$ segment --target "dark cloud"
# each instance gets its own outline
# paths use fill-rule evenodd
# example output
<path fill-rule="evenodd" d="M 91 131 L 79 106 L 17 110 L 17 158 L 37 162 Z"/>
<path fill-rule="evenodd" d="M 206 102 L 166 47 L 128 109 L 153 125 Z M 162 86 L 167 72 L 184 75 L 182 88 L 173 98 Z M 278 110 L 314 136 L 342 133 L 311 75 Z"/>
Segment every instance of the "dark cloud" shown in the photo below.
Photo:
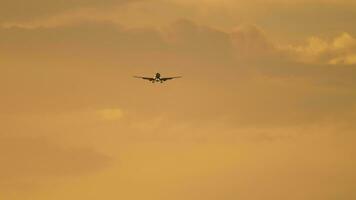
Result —
<path fill-rule="evenodd" d="M 237 55 L 244 56 L 261 56 L 268 53 L 269 52 L 275 50 L 272 42 L 268 40 L 267 36 L 265 34 L 262 29 L 254 25 L 244 25 L 234 30 L 231 34 L 232 42 L 234 42 L 235 46 L 237 50 Z"/>
<path fill-rule="evenodd" d="M 0 184 L 1 188 L 12 188 L 18 186 L 25 186 L 32 187 L 32 186 L 47 180 L 48 178 L 72 176 L 78 176 L 97 171 L 108 165 L 110 158 L 89 148 L 64 148 L 43 138 L 23 137 L 1 137 L 0 144 L 0 160 L 1 164 L 0 169 Z"/>
<path fill-rule="evenodd" d="M 137 51 L 145 51 L 154 50 L 163 46 L 164 45 L 157 31 L 150 29 L 133 29 L 127 30 L 120 27 L 109 22 L 103 22 L 97 23 L 93 22 L 83 23 L 68 26 L 53 28 L 40 28 L 30 29 L 13 27 L 1 29 L 0 34 L 2 38 L 0 41 L 0 45 L 4 48 L 8 50 L 22 51 L 31 53 L 48 53 L 69 52 L 68 54 L 75 52 L 81 51 L 84 53 L 92 52 L 97 54 L 100 52 L 108 54 Z"/>
<path fill-rule="evenodd" d="M 43 55 L 53 55 L 71 57 L 75 54 L 80 55 L 101 56 L 107 59 L 111 59 L 115 57 L 123 57 L 134 54 L 137 56 L 157 54 L 189 57 L 195 60 L 206 60 L 220 62 L 227 59 L 230 63 L 233 56 L 233 46 L 229 34 L 206 26 L 202 26 L 188 20 L 179 20 L 163 31 L 159 31 L 152 28 L 126 29 L 110 22 L 82 22 L 66 26 L 51 28 L 46 28 L 40 27 L 31 29 L 18 27 L 4 28 L 0 29 L 0 50 L 5 54 L 16 52 L 28 53 L 33 58 L 40 56 L 42 60 Z"/>
<path fill-rule="evenodd" d="M 223 61 L 225 59 L 230 59 L 232 55 L 233 50 L 233 46 L 231 42 L 229 34 L 212 28 L 211 27 L 199 25 L 189 20 L 182 19 L 177 21 L 171 25 L 168 31 L 174 49 L 179 53 L 191 58 L 198 59 Z"/>
<path fill-rule="evenodd" d="M 96 9 L 102 7 L 110 5 L 124 4 L 135 0 L 107 0 L 103 1 L 97 0 L 33 0 L 29 1 L 19 0 L 1 0 L 0 2 L 2 6 L 0 8 L 0 22 L 16 20 L 30 20 L 35 18 L 48 16 L 60 13 L 66 11 L 70 11 L 74 9 L 81 8 L 90 8 L 95 7 Z"/>

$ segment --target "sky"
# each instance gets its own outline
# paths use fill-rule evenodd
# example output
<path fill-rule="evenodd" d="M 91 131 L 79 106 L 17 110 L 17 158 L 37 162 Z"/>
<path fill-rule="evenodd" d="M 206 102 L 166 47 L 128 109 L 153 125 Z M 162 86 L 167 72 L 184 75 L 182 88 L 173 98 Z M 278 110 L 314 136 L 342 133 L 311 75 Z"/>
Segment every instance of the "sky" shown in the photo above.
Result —
<path fill-rule="evenodd" d="M 13 200 L 118 200 L 165 200 L 216 200 L 345 200 L 356 199 L 356 120 L 356 0 L 238 0 L 26 0 L 0 0 L 0 199 Z M 133 75 L 153 76 L 158 71 L 164 76 L 184 76 L 160 85 L 132 78 Z"/>

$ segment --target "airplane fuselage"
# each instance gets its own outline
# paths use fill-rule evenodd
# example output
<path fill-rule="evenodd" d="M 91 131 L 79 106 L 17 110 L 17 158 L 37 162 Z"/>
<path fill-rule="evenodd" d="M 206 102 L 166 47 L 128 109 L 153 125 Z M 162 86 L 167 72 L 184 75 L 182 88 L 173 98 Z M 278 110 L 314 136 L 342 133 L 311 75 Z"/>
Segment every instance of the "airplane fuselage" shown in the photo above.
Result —
<path fill-rule="evenodd" d="M 152 83 L 157 82 L 158 82 L 162 83 L 163 81 L 162 82 L 160 73 L 156 73 L 154 77 L 153 78 Z"/>

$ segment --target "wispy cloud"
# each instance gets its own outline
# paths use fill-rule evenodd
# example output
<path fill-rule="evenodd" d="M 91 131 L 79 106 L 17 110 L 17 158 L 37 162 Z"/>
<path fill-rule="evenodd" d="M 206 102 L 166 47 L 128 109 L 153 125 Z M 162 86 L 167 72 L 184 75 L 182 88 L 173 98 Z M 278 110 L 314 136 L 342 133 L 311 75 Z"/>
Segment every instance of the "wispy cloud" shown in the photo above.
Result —
<path fill-rule="evenodd" d="M 296 54 L 301 61 L 312 63 L 321 64 L 329 64 L 333 65 L 340 64 L 344 64 L 349 65 L 356 64 L 355 55 L 356 57 L 356 40 L 353 36 L 348 33 L 343 33 L 331 39 L 325 39 L 318 37 L 312 37 L 308 39 L 305 45 L 294 46 L 292 45 L 287 48 Z"/>

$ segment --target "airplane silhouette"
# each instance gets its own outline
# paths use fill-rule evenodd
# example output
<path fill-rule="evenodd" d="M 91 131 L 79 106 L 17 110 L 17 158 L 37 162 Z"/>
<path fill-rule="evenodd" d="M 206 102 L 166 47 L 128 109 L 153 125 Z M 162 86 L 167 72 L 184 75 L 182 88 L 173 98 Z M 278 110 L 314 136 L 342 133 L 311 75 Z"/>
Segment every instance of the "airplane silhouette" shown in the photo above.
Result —
<path fill-rule="evenodd" d="M 157 73 L 153 76 L 155 77 L 146 77 L 138 76 L 134 76 L 134 78 L 140 78 L 146 80 L 147 80 L 153 83 L 158 82 L 163 83 L 164 81 L 171 80 L 177 78 L 181 78 L 181 76 L 169 77 L 161 77 L 161 74 L 159 73 Z"/>

